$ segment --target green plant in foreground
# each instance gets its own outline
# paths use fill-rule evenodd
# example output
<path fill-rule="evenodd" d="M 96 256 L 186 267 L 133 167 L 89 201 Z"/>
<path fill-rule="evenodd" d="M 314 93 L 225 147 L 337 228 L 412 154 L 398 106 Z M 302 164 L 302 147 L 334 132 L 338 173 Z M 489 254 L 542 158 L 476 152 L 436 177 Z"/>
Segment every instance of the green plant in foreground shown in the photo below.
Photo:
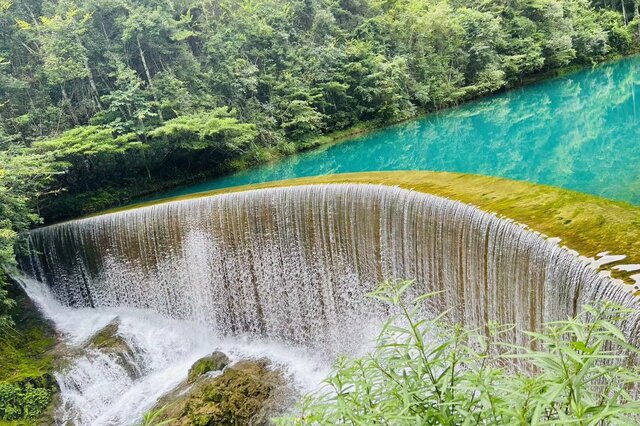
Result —
<path fill-rule="evenodd" d="M 380 334 L 374 352 L 367 356 L 356 359 L 342 358 L 336 362 L 334 374 L 326 380 L 328 388 L 304 398 L 299 417 L 277 419 L 278 424 L 359 425 L 502 425 L 521 424 L 624 425 L 639 424 L 640 404 L 634 397 L 634 384 L 640 383 L 639 369 L 629 361 L 640 352 L 629 344 L 616 324 L 628 314 L 627 310 L 607 302 L 584 307 L 583 312 L 574 318 L 547 324 L 541 333 L 529 333 L 532 347 L 519 347 L 501 341 L 512 328 L 492 324 L 487 334 L 466 330 L 461 327 L 445 325 L 444 314 L 434 319 L 422 319 L 420 306 L 429 294 L 406 302 L 406 291 L 412 282 L 387 283 L 370 295 L 397 308 L 396 313 L 390 317 Z"/>
<path fill-rule="evenodd" d="M 39 387 L 35 387 L 29 384 L 22 387 L 18 385 L 9 383 L 0 383 L 0 420 L 34 419 L 41 415 L 48 405 L 51 400 L 51 395 L 49 390 Z"/>
<path fill-rule="evenodd" d="M 139 426 L 163 426 L 168 425 L 175 421 L 175 419 L 162 419 L 165 412 L 170 406 L 170 405 L 159 408 L 155 408 L 151 410 L 144 414 L 142 420 L 139 424 Z"/>

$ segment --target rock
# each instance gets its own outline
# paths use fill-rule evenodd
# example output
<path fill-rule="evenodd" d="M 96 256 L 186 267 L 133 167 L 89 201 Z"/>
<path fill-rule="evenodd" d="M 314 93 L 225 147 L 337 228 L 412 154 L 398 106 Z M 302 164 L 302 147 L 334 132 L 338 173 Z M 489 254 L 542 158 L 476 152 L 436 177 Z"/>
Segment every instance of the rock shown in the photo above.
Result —
<path fill-rule="evenodd" d="M 200 376 L 211 371 L 219 371 L 224 369 L 230 362 L 229 358 L 222 352 L 216 351 L 210 355 L 202 358 L 195 362 L 190 369 L 188 375 L 188 383 L 193 383 Z"/>
<path fill-rule="evenodd" d="M 92 348 L 108 352 L 131 351 L 127 344 L 124 340 L 118 333 L 120 321 L 117 317 L 97 333 L 91 337 L 91 338 L 85 346 L 87 348 Z"/>
<path fill-rule="evenodd" d="M 83 350 L 85 356 L 92 357 L 91 351 L 98 351 L 116 359 L 117 363 L 123 367 L 131 378 L 134 379 L 141 376 L 141 372 L 136 364 L 134 350 L 121 335 L 119 335 L 120 320 L 117 317 L 104 327 L 98 332 L 85 344 Z"/>
<path fill-rule="evenodd" d="M 157 421 L 166 421 L 168 425 L 179 426 L 195 425 L 200 426 L 224 425 L 245 426 L 269 425 L 271 417 L 282 414 L 295 402 L 295 392 L 288 388 L 285 380 L 281 373 L 270 368 L 270 362 L 266 359 L 244 360 L 227 367 L 222 374 L 214 377 L 207 375 L 200 376 L 188 390 L 182 389 L 163 398 L 153 411 L 158 415 Z"/>

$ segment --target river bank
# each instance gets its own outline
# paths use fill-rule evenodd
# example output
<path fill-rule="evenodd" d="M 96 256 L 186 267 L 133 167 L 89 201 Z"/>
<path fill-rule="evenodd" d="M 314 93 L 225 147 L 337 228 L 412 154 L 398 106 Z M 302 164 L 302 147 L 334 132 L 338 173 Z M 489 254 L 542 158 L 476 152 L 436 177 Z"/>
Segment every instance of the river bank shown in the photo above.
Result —
<path fill-rule="evenodd" d="M 484 96 L 468 98 L 465 102 L 435 111 L 417 111 L 412 118 L 395 121 L 388 121 L 377 120 L 359 123 L 345 129 L 298 141 L 286 141 L 273 146 L 254 146 L 247 152 L 235 158 L 219 162 L 205 170 L 195 171 L 187 176 L 183 176 L 177 179 L 151 179 L 147 177 L 140 180 L 129 180 L 120 185 L 103 187 L 98 190 L 84 193 L 61 193 L 49 199 L 42 212 L 48 224 L 90 213 L 95 213 L 115 206 L 130 204 L 142 199 L 153 199 L 165 193 L 176 193 L 189 186 L 201 186 L 210 181 L 222 180 L 235 175 L 268 168 L 277 168 L 280 163 L 293 161 L 300 156 L 309 154 L 316 155 L 340 145 L 344 142 L 366 138 L 374 138 L 379 134 L 385 134 L 404 127 L 418 126 L 425 120 L 436 120 L 463 110 L 473 111 L 475 106 L 510 95 L 519 90 L 532 90 L 535 84 L 554 85 L 556 78 L 565 79 L 577 74 L 616 64 L 616 60 L 633 60 L 633 56 L 622 58 L 611 58 L 593 67 L 575 66 L 561 68 L 534 75 L 520 81 L 516 84 Z M 297 176 L 276 176 L 273 180 Z M 519 117 L 512 117 L 511 121 L 516 122 Z M 321 170 L 314 174 L 324 174 Z M 451 149 L 460 149 L 457 145 Z M 426 165 L 419 165 L 421 170 Z M 343 170 L 347 172 L 360 170 Z M 478 173 L 483 171 L 470 171 Z"/>

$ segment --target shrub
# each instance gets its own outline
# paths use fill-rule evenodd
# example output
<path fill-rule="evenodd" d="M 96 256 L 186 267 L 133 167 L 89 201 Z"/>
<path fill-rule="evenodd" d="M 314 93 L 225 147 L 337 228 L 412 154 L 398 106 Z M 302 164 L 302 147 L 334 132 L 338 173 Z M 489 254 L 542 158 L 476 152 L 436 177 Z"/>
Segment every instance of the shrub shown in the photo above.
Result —
<path fill-rule="evenodd" d="M 8 383 L 0 383 L 0 420 L 33 419 L 39 417 L 46 408 L 51 400 L 51 395 L 49 390 L 39 387 L 35 387 L 31 384 L 27 384 L 22 387 L 16 384 Z"/>
<path fill-rule="evenodd" d="M 370 295 L 397 308 L 381 332 L 374 351 L 365 357 L 354 359 L 340 358 L 336 364 L 334 373 L 326 380 L 327 388 L 305 397 L 298 417 L 277 419 L 278 424 L 357 425 L 371 424 L 394 425 L 479 425 L 534 424 L 637 424 L 640 405 L 633 397 L 634 383 L 640 383 L 638 368 L 626 366 L 639 351 L 630 346 L 616 324 L 625 317 L 627 310 L 607 302 L 585 307 L 577 317 L 547 324 L 541 333 L 527 333 L 531 338 L 530 347 L 518 347 L 501 341 L 501 336 L 511 328 L 492 324 L 487 334 L 469 331 L 459 326 L 446 325 L 445 314 L 433 319 L 422 319 L 420 304 L 428 295 L 406 302 L 405 292 L 411 282 L 385 284 Z"/>

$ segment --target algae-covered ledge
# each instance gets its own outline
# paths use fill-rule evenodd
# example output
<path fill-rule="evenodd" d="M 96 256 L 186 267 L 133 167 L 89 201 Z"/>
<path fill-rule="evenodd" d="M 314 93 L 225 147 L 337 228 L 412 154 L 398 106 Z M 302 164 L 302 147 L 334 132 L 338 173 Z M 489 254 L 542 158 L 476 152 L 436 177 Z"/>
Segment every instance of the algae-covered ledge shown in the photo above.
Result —
<path fill-rule="evenodd" d="M 141 203 L 107 211 L 103 214 L 168 202 L 241 191 L 268 188 L 316 184 L 347 183 L 378 184 L 399 187 L 454 199 L 517 221 L 540 233 L 561 239 L 563 244 L 585 256 L 592 257 L 604 252 L 627 255 L 623 263 L 640 263 L 640 207 L 625 203 L 549 186 L 501 178 L 457 173 L 421 171 L 392 171 L 339 174 L 301 178 L 235 187 L 198 193 L 146 203 Z M 630 276 L 632 272 L 614 271 L 614 276 Z"/>

